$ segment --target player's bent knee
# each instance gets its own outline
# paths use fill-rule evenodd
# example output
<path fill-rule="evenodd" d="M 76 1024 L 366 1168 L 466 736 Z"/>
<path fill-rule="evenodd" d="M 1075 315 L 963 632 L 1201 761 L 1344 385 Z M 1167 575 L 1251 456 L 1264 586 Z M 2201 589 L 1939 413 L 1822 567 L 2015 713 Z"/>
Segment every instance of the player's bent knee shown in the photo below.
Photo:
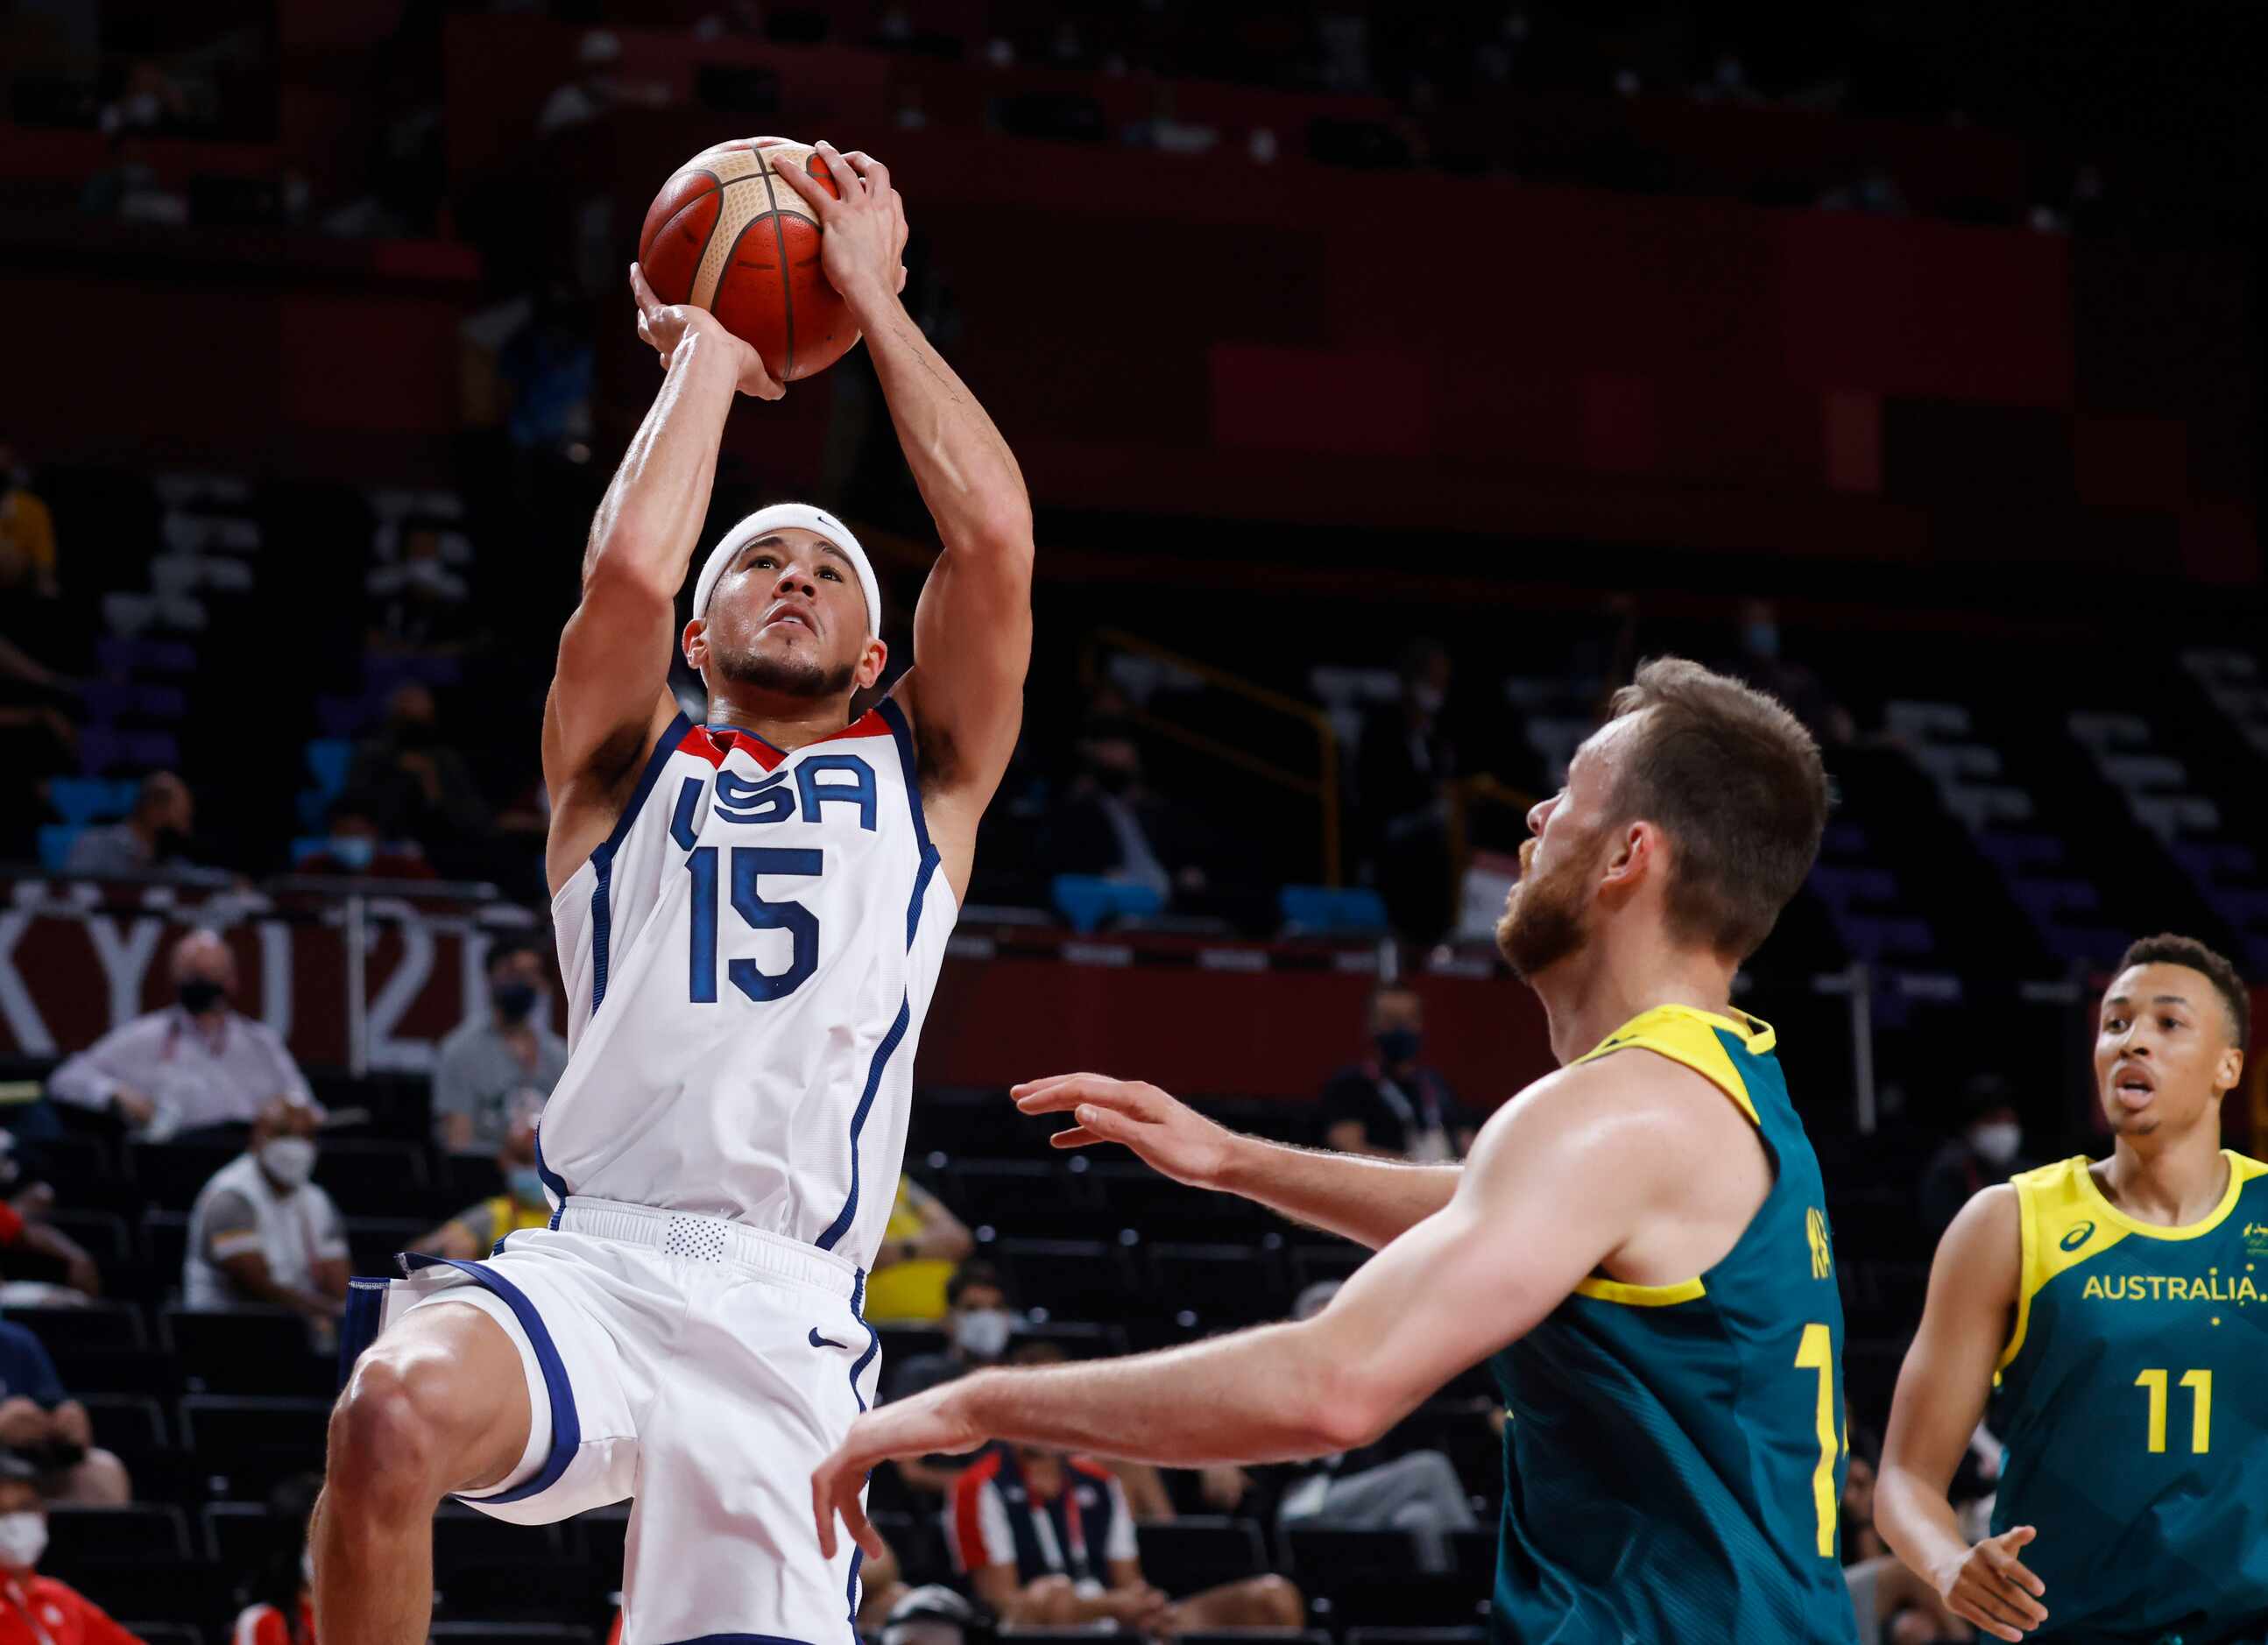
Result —
<path fill-rule="evenodd" d="M 427 1327 L 422 1318 L 404 1322 L 398 1340 L 379 1342 L 362 1357 L 331 1416 L 328 1464 L 333 1482 L 353 1485 L 352 1503 L 379 1514 L 428 1512 L 446 1492 L 489 1484 L 516 1459 L 526 1444 L 529 1420 L 526 1390 L 514 1347 L 493 1322 L 468 1309 L 434 1311 L 460 1317 Z"/>

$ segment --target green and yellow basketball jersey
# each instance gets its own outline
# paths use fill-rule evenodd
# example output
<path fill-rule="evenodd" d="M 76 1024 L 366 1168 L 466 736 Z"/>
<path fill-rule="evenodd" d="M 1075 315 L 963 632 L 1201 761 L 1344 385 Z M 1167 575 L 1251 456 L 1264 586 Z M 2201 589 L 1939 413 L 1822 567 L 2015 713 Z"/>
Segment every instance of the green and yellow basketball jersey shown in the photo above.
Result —
<path fill-rule="evenodd" d="M 2021 1291 L 2011 1339 L 2002 1355 L 1995 1420 L 2007 1448 L 1991 1529 L 2031 1524 L 2039 1534 L 2021 1557 L 2045 1585 L 2049 1624 L 2032 1637 L 2066 1645 L 2211 1645 L 2268 1638 L 2268 1164 L 2228 1151 L 2229 1186 L 2219 1207 L 2200 1223 L 2169 1229 L 2134 1221 L 2107 1201 L 2081 1156 L 2016 1176 L 2022 1250 Z"/>
<path fill-rule="evenodd" d="M 1497 1645 L 1704 1645 L 1713 1642 L 1854 1641 L 1854 1613 L 1838 1560 L 1837 1512 L 1846 1457 L 1840 1365 L 1844 1326 L 1818 1163 L 1786 1090 L 1769 1025 L 1667 1005 L 1637 1017 L 1582 1060 L 1646 1049 L 1704 1074 L 1756 1125 L 1775 1171 L 1772 1189 L 1730 1252 L 1706 1273 L 1678 1284 L 1645 1288 L 1594 1276 L 1491 1363 L 1506 1402 L 1506 1494 L 1491 1630 Z"/>

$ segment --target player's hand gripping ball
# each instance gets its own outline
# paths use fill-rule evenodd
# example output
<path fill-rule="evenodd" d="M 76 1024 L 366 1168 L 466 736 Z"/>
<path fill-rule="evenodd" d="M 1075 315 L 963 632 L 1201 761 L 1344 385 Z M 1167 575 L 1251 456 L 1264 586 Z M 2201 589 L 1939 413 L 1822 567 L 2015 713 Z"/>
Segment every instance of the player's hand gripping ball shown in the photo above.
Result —
<path fill-rule="evenodd" d="M 666 182 L 645 215 L 637 256 L 645 279 L 661 303 L 703 308 L 758 353 L 771 377 L 784 385 L 826 369 L 858 342 L 861 334 L 847 297 L 859 294 L 859 282 L 880 278 L 891 292 L 903 286 L 904 216 L 885 168 L 865 157 L 768 136 L 723 143 L 696 155 Z"/>

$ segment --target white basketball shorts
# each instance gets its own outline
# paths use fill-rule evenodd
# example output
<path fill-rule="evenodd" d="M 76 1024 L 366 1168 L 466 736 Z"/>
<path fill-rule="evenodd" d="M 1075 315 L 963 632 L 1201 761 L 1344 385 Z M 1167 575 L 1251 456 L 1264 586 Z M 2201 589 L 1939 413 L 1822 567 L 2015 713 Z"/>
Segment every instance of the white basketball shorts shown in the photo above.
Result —
<path fill-rule="evenodd" d="M 418 1308 L 470 1305 L 486 1311 L 518 1345 L 534 1414 L 527 1447 L 516 1468 L 498 1485 L 460 1499 L 500 1519 L 538 1524 L 633 1497 L 626 1545 L 623 1645 L 669 1645 L 723 1636 L 774 1645 L 835 1645 L 855 1637 L 858 1553 L 845 1538 L 832 1561 L 821 1557 L 812 1520 L 809 1477 L 874 1398 L 880 1344 L 859 1314 L 861 1276 L 845 1259 L 734 1223 L 571 1196 L 553 1229 L 516 1231 L 483 1263 L 433 1263 L 387 1288 L 381 1331 Z"/>

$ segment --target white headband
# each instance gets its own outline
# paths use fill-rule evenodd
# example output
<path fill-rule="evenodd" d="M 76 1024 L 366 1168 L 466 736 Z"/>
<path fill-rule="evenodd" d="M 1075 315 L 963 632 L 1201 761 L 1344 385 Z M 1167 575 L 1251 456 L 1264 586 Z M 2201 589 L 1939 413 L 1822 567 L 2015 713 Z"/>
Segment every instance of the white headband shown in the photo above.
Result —
<path fill-rule="evenodd" d="M 864 596 L 872 635 L 879 636 L 880 627 L 880 599 L 879 584 L 865 550 L 847 527 L 826 512 L 805 504 L 786 503 L 770 505 L 745 518 L 725 535 L 707 559 L 697 580 L 692 609 L 693 618 L 703 619 L 715 586 L 742 548 L 758 538 L 785 527 L 801 528 L 821 535 L 849 558 L 855 568 Z"/>

